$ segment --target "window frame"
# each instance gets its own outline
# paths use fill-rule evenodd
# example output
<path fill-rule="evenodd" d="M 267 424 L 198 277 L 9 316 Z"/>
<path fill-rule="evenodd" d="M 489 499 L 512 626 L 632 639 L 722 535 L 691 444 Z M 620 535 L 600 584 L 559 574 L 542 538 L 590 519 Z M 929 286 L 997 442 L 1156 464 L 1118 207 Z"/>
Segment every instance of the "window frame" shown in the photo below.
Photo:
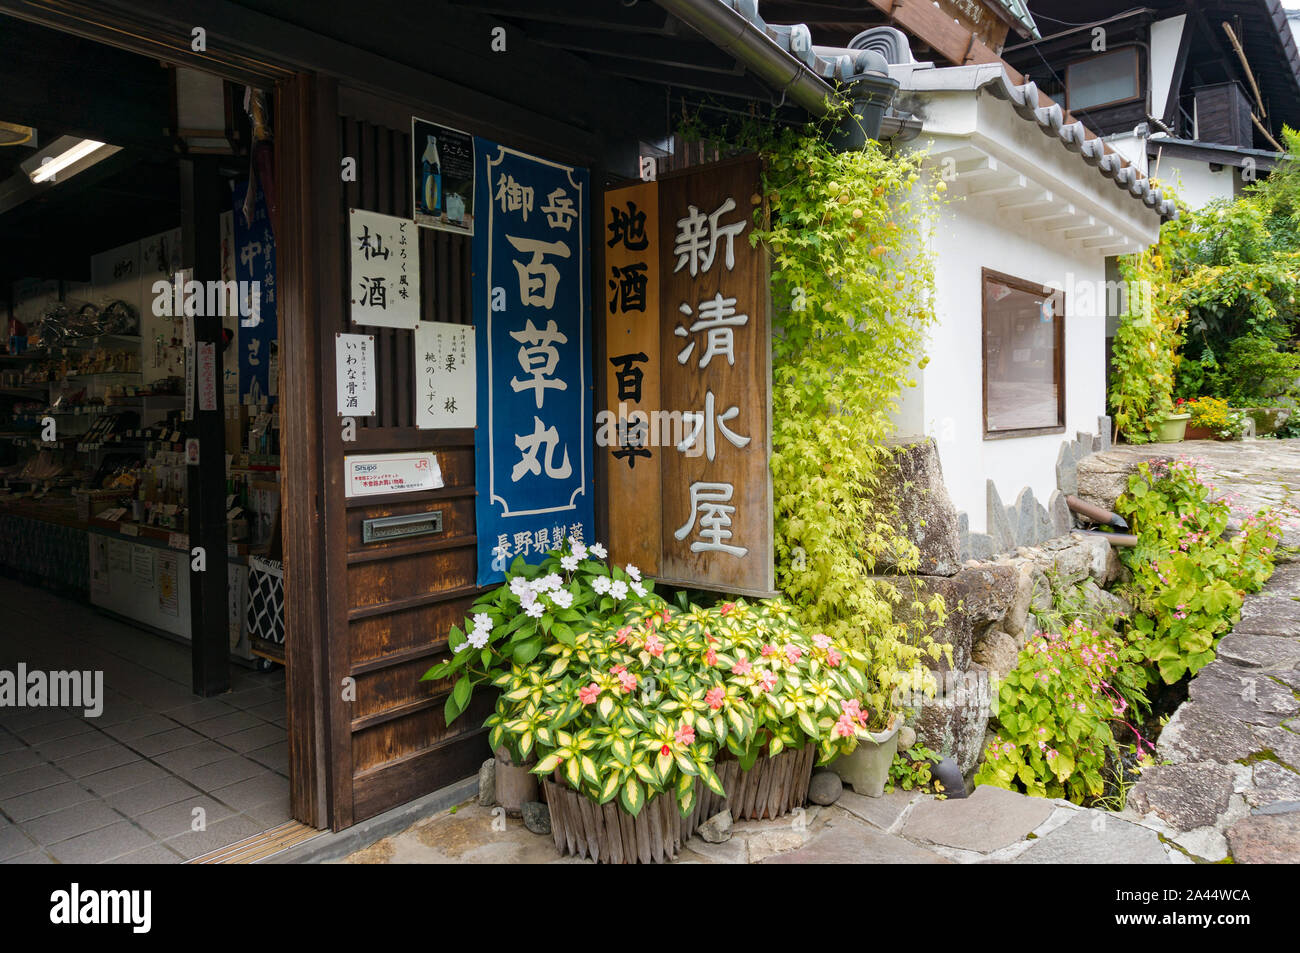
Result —
<path fill-rule="evenodd" d="M 981 341 L 980 356 L 982 376 L 982 420 L 983 440 L 989 441 L 1062 434 L 1066 432 L 1065 299 L 1064 292 L 985 267 L 981 269 Z M 1057 385 L 1057 408 L 1058 424 L 1052 426 L 994 430 L 989 430 L 989 381 L 987 353 L 989 330 L 990 288 L 992 283 L 998 283 L 1017 291 L 1053 300 L 1057 303 L 1054 334 L 1054 372 Z"/>
<path fill-rule="evenodd" d="M 1077 108 L 1079 112 L 1085 113 L 1144 100 L 1146 95 L 1142 85 L 1141 48 L 1137 45 L 1124 45 L 1075 60 L 1065 65 L 1063 72 L 1066 112 L 1073 114 Z M 1072 102 L 1070 73 L 1073 68 L 1102 58 L 1117 55 L 1122 52 L 1132 52 L 1135 95 L 1092 105 L 1076 107 Z"/>

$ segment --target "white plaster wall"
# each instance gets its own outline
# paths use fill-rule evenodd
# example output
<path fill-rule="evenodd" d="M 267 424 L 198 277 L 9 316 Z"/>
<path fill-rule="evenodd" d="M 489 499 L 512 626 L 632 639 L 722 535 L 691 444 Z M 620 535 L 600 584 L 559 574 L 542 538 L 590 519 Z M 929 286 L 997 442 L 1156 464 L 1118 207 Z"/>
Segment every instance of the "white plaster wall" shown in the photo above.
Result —
<path fill-rule="evenodd" d="M 896 421 L 902 434 L 917 435 L 917 421 L 924 421 L 923 432 L 935 437 L 947 486 L 956 508 L 969 514 L 971 532 L 987 532 L 986 480 L 993 479 L 1004 504 L 1010 505 L 1023 487 L 1029 486 L 1044 505 L 1056 487 L 1055 465 L 1061 444 L 1078 432 L 1097 433 L 1097 418 L 1105 413 L 1105 317 L 1075 315 L 1067 292 L 1065 340 L 1066 430 L 1060 434 L 986 441 L 983 436 L 982 268 L 988 268 L 1043 285 L 1105 281 L 1104 257 L 1075 250 L 1046 233 L 1031 234 L 1025 226 L 1002 221 L 993 213 L 958 202 L 943 210 L 935 227 L 931 252 L 938 263 L 936 279 L 937 324 L 928 343 L 929 362 L 920 375 L 918 388 L 906 392 Z"/>
<path fill-rule="evenodd" d="M 1225 165 L 1218 171 L 1211 171 L 1208 163 L 1187 158 L 1175 158 L 1165 155 L 1160 157 L 1158 168 L 1152 159 L 1151 174 L 1161 181 L 1170 183 L 1175 189 L 1179 197 L 1195 210 L 1202 208 L 1215 199 L 1232 200 L 1235 196 L 1235 168 Z"/>

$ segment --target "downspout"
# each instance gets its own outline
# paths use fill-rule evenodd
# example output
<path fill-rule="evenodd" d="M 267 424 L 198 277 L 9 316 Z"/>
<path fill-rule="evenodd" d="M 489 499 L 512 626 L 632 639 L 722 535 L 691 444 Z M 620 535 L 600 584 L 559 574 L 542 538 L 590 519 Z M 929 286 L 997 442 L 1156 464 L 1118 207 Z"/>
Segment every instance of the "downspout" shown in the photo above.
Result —
<path fill-rule="evenodd" d="M 658 6 L 693 28 L 718 47 L 731 55 L 765 83 L 783 92 L 786 98 L 800 106 L 817 118 L 826 115 L 826 98 L 836 95 L 834 90 L 816 73 L 783 49 L 760 28 L 728 4 L 728 0 L 653 0 Z M 738 0 L 742 3 L 750 2 L 757 9 L 752 0 Z"/>

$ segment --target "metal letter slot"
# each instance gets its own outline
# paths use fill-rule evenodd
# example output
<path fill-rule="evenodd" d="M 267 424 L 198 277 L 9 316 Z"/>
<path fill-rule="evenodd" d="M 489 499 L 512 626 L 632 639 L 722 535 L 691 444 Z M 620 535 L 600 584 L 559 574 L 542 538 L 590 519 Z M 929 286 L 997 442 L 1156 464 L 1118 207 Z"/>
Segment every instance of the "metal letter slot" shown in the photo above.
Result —
<path fill-rule="evenodd" d="M 397 539 L 403 539 L 442 532 L 442 510 L 406 515 L 367 519 L 363 521 L 362 532 L 362 542 L 367 544 Z"/>

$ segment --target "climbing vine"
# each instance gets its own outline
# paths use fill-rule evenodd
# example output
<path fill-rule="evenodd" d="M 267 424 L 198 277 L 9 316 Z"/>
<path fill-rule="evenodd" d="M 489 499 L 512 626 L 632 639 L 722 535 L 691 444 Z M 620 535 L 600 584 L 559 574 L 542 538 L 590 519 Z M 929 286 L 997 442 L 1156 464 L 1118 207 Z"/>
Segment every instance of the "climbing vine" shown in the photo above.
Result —
<path fill-rule="evenodd" d="M 895 431 L 891 418 L 921 356 L 926 330 L 933 322 L 933 262 L 925 252 L 929 214 L 943 188 L 924 171 L 922 155 L 891 156 L 874 141 L 861 151 L 835 152 L 826 140 L 840 113 L 835 110 L 825 121 L 799 129 L 753 122 L 723 134 L 736 148 L 758 150 L 764 158 L 763 191 L 754 240 L 767 243 L 772 254 L 773 338 L 773 478 L 778 582 L 806 625 L 855 646 L 867 654 L 873 726 L 882 726 L 892 717 L 894 692 L 930 691 L 934 684 L 920 658 L 941 656 L 941 649 L 917 623 L 896 623 L 895 615 L 941 623 L 946 611 L 941 596 L 926 601 L 912 595 L 911 613 L 894 612 L 907 589 L 872 579 L 884 561 L 905 573 L 918 567 L 920 555 L 897 524 L 897 508 L 879 490 L 892 454 L 886 443 Z"/>

